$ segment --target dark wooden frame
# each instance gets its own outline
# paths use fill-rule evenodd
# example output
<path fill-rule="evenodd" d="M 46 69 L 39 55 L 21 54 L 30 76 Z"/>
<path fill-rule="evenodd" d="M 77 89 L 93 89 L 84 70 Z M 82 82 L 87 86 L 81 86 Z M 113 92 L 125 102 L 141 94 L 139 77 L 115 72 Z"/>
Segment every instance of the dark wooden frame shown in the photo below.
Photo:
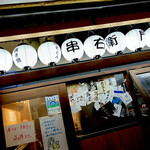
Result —
<path fill-rule="evenodd" d="M 98 70 L 110 67 L 123 65 L 125 64 L 129 64 L 137 62 L 149 60 L 150 58 L 150 51 L 141 51 L 141 52 L 125 54 L 120 56 L 117 56 L 95 60 L 88 61 L 76 63 L 67 65 L 63 65 L 50 68 L 41 68 L 25 72 L 19 72 L 15 74 L 2 76 L 0 78 L 0 87 L 11 85 L 14 85 L 32 81 L 34 81 L 51 78 L 60 76 L 72 74 L 85 72 L 89 71 Z"/>
<path fill-rule="evenodd" d="M 52 94 L 59 94 L 62 111 L 66 132 L 68 143 L 71 150 L 78 149 L 78 143 L 76 138 L 70 107 L 65 83 L 73 81 L 97 77 L 111 74 L 124 72 L 126 74 L 127 82 L 131 91 L 131 94 L 134 100 L 133 102 L 138 116 L 140 116 L 140 112 L 130 81 L 129 76 L 129 70 L 132 69 L 139 68 L 147 66 L 150 66 L 150 64 L 146 64 L 144 65 L 136 66 L 107 71 L 89 74 L 87 74 L 80 76 L 75 76 L 70 78 L 60 79 L 62 80 L 54 79 L 53 81 L 47 82 L 26 86 L 19 87 L 0 91 L 0 134 L 1 132 L 0 140 L 0 144 L 2 149 L 6 149 L 5 144 L 3 126 L 3 121 L 1 109 L 1 105 L 6 104 L 11 102 L 20 101 L 26 99 L 35 98 L 39 96 L 45 96 L 47 93 Z M 150 59 L 150 51 L 140 51 L 142 52 L 126 54 L 118 56 L 111 57 L 98 60 L 93 60 L 66 65 L 58 66 L 51 68 L 41 68 L 25 72 L 19 72 L 15 74 L 11 75 L 1 76 L 0 79 L 0 87 L 19 84 L 46 79 L 52 78 L 65 75 L 72 75 L 76 73 L 81 73 L 90 71 L 103 69 L 105 68 L 138 62 L 148 60 Z M 116 17 L 96 18 L 94 23 L 104 26 L 103 24 L 108 22 L 114 22 L 117 20 L 119 20 L 118 24 L 114 24 L 114 26 L 120 26 L 121 24 L 120 20 L 128 20 L 127 24 L 131 24 L 140 23 L 135 21 L 136 18 L 141 18 L 149 17 L 149 12 L 147 13 L 141 13 L 141 15 L 134 14 L 126 15 L 120 18 L 120 15 Z M 91 29 L 96 29 L 96 26 L 88 26 L 93 24 L 87 22 L 82 23 L 83 29 L 86 24 L 87 28 L 85 31 Z M 4 36 L 0 38 L 1 40 L 6 41 L 4 37 L 11 34 L 7 31 L 1 32 Z M 136 72 L 130 72 L 133 75 L 132 78 L 135 78 L 135 82 L 139 85 L 138 80 L 136 80 Z M 75 25 L 78 23 L 70 23 L 77 26 L 79 31 L 82 30 L 81 25 L 81 20 L 79 26 Z M 143 96 L 148 100 L 147 94 L 143 93 Z M 107 133 L 105 132 L 102 133 L 96 133 L 96 135 L 91 135 L 94 136 L 98 135 Z M 30 32 L 36 31 L 40 29 L 33 30 L 33 28 L 30 28 Z M 15 35 L 17 32 L 15 30 L 10 33 Z M 45 31 L 45 27 L 41 27 L 40 30 Z M 59 29 L 61 24 L 57 25 L 57 30 Z M 148 23 L 149 18 L 143 21 Z M 25 33 L 25 29 L 22 29 L 21 32 Z M 52 31 L 55 29 L 56 23 L 53 27 Z M 106 27 L 110 27 L 110 25 L 106 23 Z M 142 86 L 138 86 L 142 89 L 141 92 L 143 92 Z M 63 33 L 69 32 L 67 29 Z M 64 27 L 68 29 L 67 25 Z M 8 37 L 12 40 L 14 38 Z M 109 130 L 110 133 L 113 130 Z M 87 136 L 82 138 L 88 138 Z M 133 22 L 130 21 L 133 20 Z M 137 69 L 140 70 L 142 69 Z"/>
<path fill-rule="evenodd" d="M 117 69 L 101 72 L 95 73 L 91 73 L 84 75 L 80 76 L 76 76 L 59 80 L 56 80 L 47 82 L 43 82 L 36 84 L 9 89 L 3 90 L 0 91 L 0 104 L 6 104 L 12 102 L 18 101 L 19 100 L 26 99 L 32 97 L 37 97 L 42 94 L 45 96 L 45 93 L 51 89 L 51 94 L 57 94 L 57 85 L 59 88 L 60 101 L 61 105 L 64 119 L 64 123 L 66 118 L 67 121 L 65 122 L 69 123 L 69 125 L 65 124 L 66 130 L 67 132 L 69 127 L 70 133 L 72 129 L 72 131 L 75 139 L 77 140 L 76 137 L 74 130 L 73 122 L 70 109 L 67 92 L 66 87 L 66 83 L 79 80 L 83 80 L 95 78 L 103 76 L 108 75 L 119 73 L 123 73 L 126 75 L 127 83 L 129 87 L 131 90 L 131 94 L 134 99 L 133 103 L 137 116 L 140 116 L 140 111 L 136 102 L 135 95 L 134 97 L 134 93 L 132 90 L 129 78 L 128 72 L 127 70 L 139 67 L 148 66 L 150 66 L 150 64 L 144 64 L 144 65 L 128 67 L 126 68 Z M 106 133 L 102 131 L 95 134 L 96 135 L 104 134 Z M 110 129 L 109 132 L 113 131 L 114 129 Z M 29 92 L 33 94 L 32 95 L 28 95 Z M 90 135 L 88 136 L 87 136 L 83 138 L 88 138 Z M 119 128 L 119 127 L 116 129 L 114 130 L 118 130 Z M 94 135 L 92 134 L 91 134 L 92 137 Z M 71 130 L 70 128 L 71 126 Z"/>
<path fill-rule="evenodd" d="M 149 98 L 148 94 L 143 86 L 137 76 L 139 74 L 146 73 L 150 72 L 150 67 L 146 67 L 144 68 L 143 68 L 132 70 L 129 71 L 131 77 L 134 83 L 141 94 L 145 100 L 145 101 L 147 104 L 150 109 L 150 96 Z"/>
<path fill-rule="evenodd" d="M 51 85 L 52 86 L 39 87 L 31 89 L 29 89 L 27 88 L 21 91 L 18 91 L 1 95 L 0 98 L 1 105 L 10 103 L 19 101 L 29 99 L 29 100 L 33 98 L 43 97 L 45 96 L 58 94 L 59 95 L 62 112 L 63 118 L 66 134 L 67 139 L 68 143 L 69 149 L 74 150 L 78 149 L 78 145 L 77 140 L 75 135 L 75 131 L 72 118 L 71 112 L 68 99 L 66 87 L 64 82 L 63 84 Z M 2 111 L 1 113 L 0 127 L 1 133 L 1 137 L 0 144 L 2 148 L 2 149 L 6 149 L 5 145 L 4 136 L 3 126 Z"/>
<path fill-rule="evenodd" d="M 79 144 L 78 140 L 82 140 L 82 138 L 78 139 L 76 138 L 74 126 L 69 103 L 66 86 L 66 83 L 79 80 L 83 80 L 95 78 L 102 76 L 109 75 L 117 73 L 123 73 L 126 75 L 127 83 L 129 87 L 132 96 L 134 100 L 133 103 L 137 115 L 140 119 L 140 110 L 138 107 L 137 101 L 134 95 L 134 92 L 130 83 L 129 74 L 129 70 L 134 69 L 150 66 L 149 62 L 145 64 L 134 66 L 123 68 L 110 70 L 102 72 L 93 73 L 85 74 L 80 76 L 76 76 L 65 78 L 60 80 L 56 79 L 52 81 L 46 82 L 42 82 L 42 79 L 46 79 L 45 76 L 39 75 L 38 78 L 41 82 L 42 83 L 27 85 L 29 86 L 24 86 L 10 89 L 2 90 L 0 92 L 0 108 L 2 104 L 7 104 L 13 102 L 20 101 L 26 99 L 35 98 L 41 96 L 45 96 L 48 94 L 50 95 L 55 94 L 59 94 L 60 98 L 60 101 L 62 109 L 63 116 L 66 132 L 68 142 L 71 150 L 76 149 L 78 148 Z M 22 74 L 10 75 L 8 79 L 11 83 L 10 78 L 15 84 L 18 77 L 19 76 L 25 77 L 25 82 L 28 82 L 33 81 L 36 79 L 37 71 L 35 70 L 36 71 L 25 72 L 30 75 L 26 79 L 25 74 Z M 115 130 L 119 130 L 123 127 L 119 127 L 114 129 L 113 128 L 108 131 L 103 131 L 83 137 L 83 139 L 103 134 L 114 131 Z M 3 79 L 8 76 L 5 76 L 0 78 L 1 80 L 1 84 L 6 85 L 10 85 Z M 1 134 L 2 133 L 4 133 L 3 128 L 3 120 L 1 116 L 0 125 Z M 4 150 L 5 148 L 4 134 L 0 137 L 0 141 L 2 141 L 3 146 Z M 43 69 L 44 70 L 40 73 L 46 74 L 47 77 L 50 76 L 50 73 Z M 81 66 L 78 64 L 72 64 L 74 65 Z M 127 125 L 122 128 L 128 127 L 129 126 Z M 118 58 L 118 62 L 116 63 L 119 63 L 119 55 Z M 108 65 L 105 61 L 106 66 Z M 129 124 L 130 127 L 132 125 L 130 124 Z M 125 62 L 125 57 L 124 60 Z M 95 64 L 90 64 L 93 65 Z M 20 78 L 19 81 L 20 83 Z"/>

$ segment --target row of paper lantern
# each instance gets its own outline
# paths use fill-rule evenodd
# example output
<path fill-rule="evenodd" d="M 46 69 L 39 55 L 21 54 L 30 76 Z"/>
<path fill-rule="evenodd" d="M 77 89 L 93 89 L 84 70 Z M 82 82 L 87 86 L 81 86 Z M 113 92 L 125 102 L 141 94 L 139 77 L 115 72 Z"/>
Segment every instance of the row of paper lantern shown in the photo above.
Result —
<path fill-rule="evenodd" d="M 48 65 L 52 65 L 56 64 L 60 61 L 61 57 L 61 55 L 63 55 L 65 59 L 71 62 L 72 61 L 76 61 L 82 58 L 84 51 L 88 57 L 93 58 L 91 59 L 102 57 L 107 49 L 108 53 L 114 54 L 121 53 L 125 50 L 126 46 L 129 50 L 134 51 L 141 49 L 146 45 L 150 48 L 150 28 L 149 28 L 144 32 L 143 30 L 139 29 L 134 29 L 130 30 L 125 36 L 122 32 L 117 31 L 109 34 L 105 39 L 102 37 L 98 35 L 93 35 L 87 38 L 84 42 L 84 45 L 79 39 L 75 38 L 71 38 L 66 40 L 62 43 L 61 50 L 58 44 L 50 41 L 46 41 L 42 44 L 39 47 L 37 53 L 36 51 L 33 47 L 24 43 L 21 44 L 16 47 L 13 51 L 12 55 L 6 50 L 2 48 L 0 50 L 0 71 L 2 72 L 6 72 L 10 70 L 14 61 L 15 64 L 18 68 L 23 69 L 29 69 L 33 67 L 34 67 L 37 62 L 37 55 L 42 63 L 48 66 Z"/>

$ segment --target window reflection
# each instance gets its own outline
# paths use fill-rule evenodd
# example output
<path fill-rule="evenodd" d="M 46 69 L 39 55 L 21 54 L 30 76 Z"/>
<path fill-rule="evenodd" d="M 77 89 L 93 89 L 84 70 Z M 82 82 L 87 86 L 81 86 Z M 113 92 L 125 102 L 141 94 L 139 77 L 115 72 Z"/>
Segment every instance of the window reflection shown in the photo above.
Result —
<path fill-rule="evenodd" d="M 40 126 L 39 119 L 41 117 L 48 116 L 48 114 L 46 106 L 45 97 L 40 97 L 42 98 L 39 98 L 28 100 L 12 103 L 4 105 L 2 107 L 3 123 L 5 131 L 5 140 L 7 135 L 6 133 L 6 129 L 12 130 L 13 129 L 18 130 L 17 125 L 20 125 L 19 128 L 22 126 L 22 127 L 27 128 L 27 125 L 23 123 L 29 123 L 31 126 L 32 120 L 34 124 L 36 141 L 34 142 L 25 143 L 16 145 L 17 146 L 13 146 L 6 148 L 9 150 L 32 150 L 34 149 L 39 150 L 43 150 L 43 144 Z M 22 135 L 19 136 L 15 138 L 24 138 L 20 136 Z M 27 139 L 29 135 L 26 135 L 26 137 Z M 16 126 L 13 126 L 14 125 Z M 9 128 L 10 127 L 12 128 Z"/>

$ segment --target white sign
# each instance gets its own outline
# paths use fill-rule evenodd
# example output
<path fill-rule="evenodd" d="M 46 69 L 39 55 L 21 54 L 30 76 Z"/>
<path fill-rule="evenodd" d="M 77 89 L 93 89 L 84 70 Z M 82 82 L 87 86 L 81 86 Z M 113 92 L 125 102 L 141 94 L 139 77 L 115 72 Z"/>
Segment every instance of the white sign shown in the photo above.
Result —
<path fill-rule="evenodd" d="M 2 71 L 6 71 L 6 72 L 10 70 L 12 66 L 13 63 L 11 54 L 10 53 L 10 52 L 2 48 L 0 48 L 0 70 Z"/>
<path fill-rule="evenodd" d="M 44 64 L 48 66 L 49 65 L 52 63 L 58 63 L 61 58 L 61 51 L 59 45 L 53 42 L 48 41 L 46 42 L 45 42 L 39 46 L 38 50 L 38 54 L 40 61 Z"/>
<path fill-rule="evenodd" d="M 24 69 L 24 67 L 31 67 L 31 68 L 35 66 L 37 62 L 37 55 L 36 50 L 31 46 L 26 44 L 22 44 L 18 46 L 13 50 L 12 57 L 15 64 L 18 68 Z"/>
<path fill-rule="evenodd" d="M 87 56 L 91 58 L 95 58 L 97 56 L 103 56 L 105 52 L 105 40 L 103 39 L 104 38 L 98 35 L 93 35 L 89 37 L 84 41 L 84 49 Z"/>
<path fill-rule="evenodd" d="M 71 61 L 69 62 L 77 60 L 78 61 L 83 56 L 84 50 L 82 42 L 78 39 L 76 38 L 69 38 L 71 39 L 66 39 L 68 40 L 64 41 L 61 47 L 63 56 L 64 56 L 66 60 Z"/>
<path fill-rule="evenodd" d="M 150 39 L 150 28 L 148 28 L 145 32 L 145 43 L 149 48 L 150 46 L 150 41 L 149 43 Z"/>
<path fill-rule="evenodd" d="M 81 106 L 86 106 L 85 94 L 83 93 L 77 92 L 79 93 L 74 93 L 73 95 L 76 102 L 77 103 Z"/>
<path fill-rule="evenodd" d="M 72 113 L 74 114 L 82 110 L 82 109 L 79 104 L 80 103 L 76 103 L 72 105 L 71 108 Z"/>
<path fill-rule="evenodd" d="M 117 104 L 114 104 L 115 110 L 113 115 L 119 117 L 120 117 L 122 106 Z"/>
<path fill-rule="evenodd" d="M 40 122 L 41 131 L 42 135 L 44 150 L 68 150 L 68 148 L 65 132 L 62 116 L 61 114 L 57 114 L 59 115 L 49 116 L 39 118 Z"/>
<path fill-rule="evenodd" d="M 98 91 L 99 90 L 93 90 L 95 91 L 91 91 L 91 97 L 93 102 L 100 102 Z"/>
<path fill-rule="evenodd" d="M 122 101 L 123 101 L 125 105 L 127 105 L 132 102 L 132 98 L 128 92 L 125 93 L 121 95 Z"/>
<path fill-rule="evenodd" d="M 126 41 L 127 48 L 132 51 L 135 51 L 139 48 L 143 48 L 145 45 L 145 32 L 143 30 L 139 29 L 133 29 L 129 31 L 126 35 L 125 41 Z"/>
<path fill-rule="evenodd" d="M 8 126 L 5 127 L 5 135 L 6 143 L 6 147 L 10 147 L 19 145 L 28 143 L 35 142 L 36 140 L 35 136 L 35 132 L 34 121 L 29 121 L 31 122 L 27 122 L 14 125 Z"/>
<path fill-rule="evenodd" d="M 56 113 L 61 113 L 61 109 L 59 100 L 59 96 L 57 95 L 53 95 L 55 96 L 49 96 L 45 97 L 46 103 L 48 114 L 49 115 L 58 114 Z"/>
<path fill-rule="evenodd" d="M 87 105 L 91 104 L 93 102 L 92 99 L 92 93 L 93 92 L 89 91 L 85 93 L 85 98 Z"/>
<path fill-rule="evenodd" d="M 100 108 L 100 104 L 97 102 L 94 103 L 94 108 L 98 111 Z"/>

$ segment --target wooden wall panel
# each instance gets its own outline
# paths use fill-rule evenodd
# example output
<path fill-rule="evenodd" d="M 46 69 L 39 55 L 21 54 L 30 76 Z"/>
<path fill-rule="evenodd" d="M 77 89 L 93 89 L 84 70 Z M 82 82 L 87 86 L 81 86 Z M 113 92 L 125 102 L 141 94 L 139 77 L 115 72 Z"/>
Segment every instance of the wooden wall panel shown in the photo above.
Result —
<path fill-rule="evenodd" d="M 98 149 L 107 150 L 147 150 L 147 146 L 145 140 L 144 134 L 141 126 L 136 126 L 134 127 L 133 127 L 118 131 L 114 132 L 99 136 L 84 140 L 80 141 L 80 145 L 82 150 L 100 150 Z"/>
<path fill-rule="evenodd" d="M 143 150 L 141 149 L 145 150 L 146 148 L 146 144 L 144 134 L 142 128 L 139 126 L 135 126 L 137 127 L 134 127 L 122 130 L 123 131 L 119 131 L 120 137 L 121 142 L 123 146 L 125 149 L 126 150 L 134 150 L 132 149 L 139 150 Z"/>
<path fill-rule="evenodd" d="M 82 150 L 93 150 L 91 139 L 88 139 L 80 141 L 80 146 Z"/>
<path fill-rule="evenodd" d="M 119 134 L 116 133 L 118 132 L 114 132 L 112 133 L 111 133 L 104 135 L 96 137 L 95 137 L 91 139 L 92 143 L 93 150 L 97 150 L 98 148 L 102 148 L 104 150 L 120 150 L 121 146 L 120 137 L 119 139 Z"/>

